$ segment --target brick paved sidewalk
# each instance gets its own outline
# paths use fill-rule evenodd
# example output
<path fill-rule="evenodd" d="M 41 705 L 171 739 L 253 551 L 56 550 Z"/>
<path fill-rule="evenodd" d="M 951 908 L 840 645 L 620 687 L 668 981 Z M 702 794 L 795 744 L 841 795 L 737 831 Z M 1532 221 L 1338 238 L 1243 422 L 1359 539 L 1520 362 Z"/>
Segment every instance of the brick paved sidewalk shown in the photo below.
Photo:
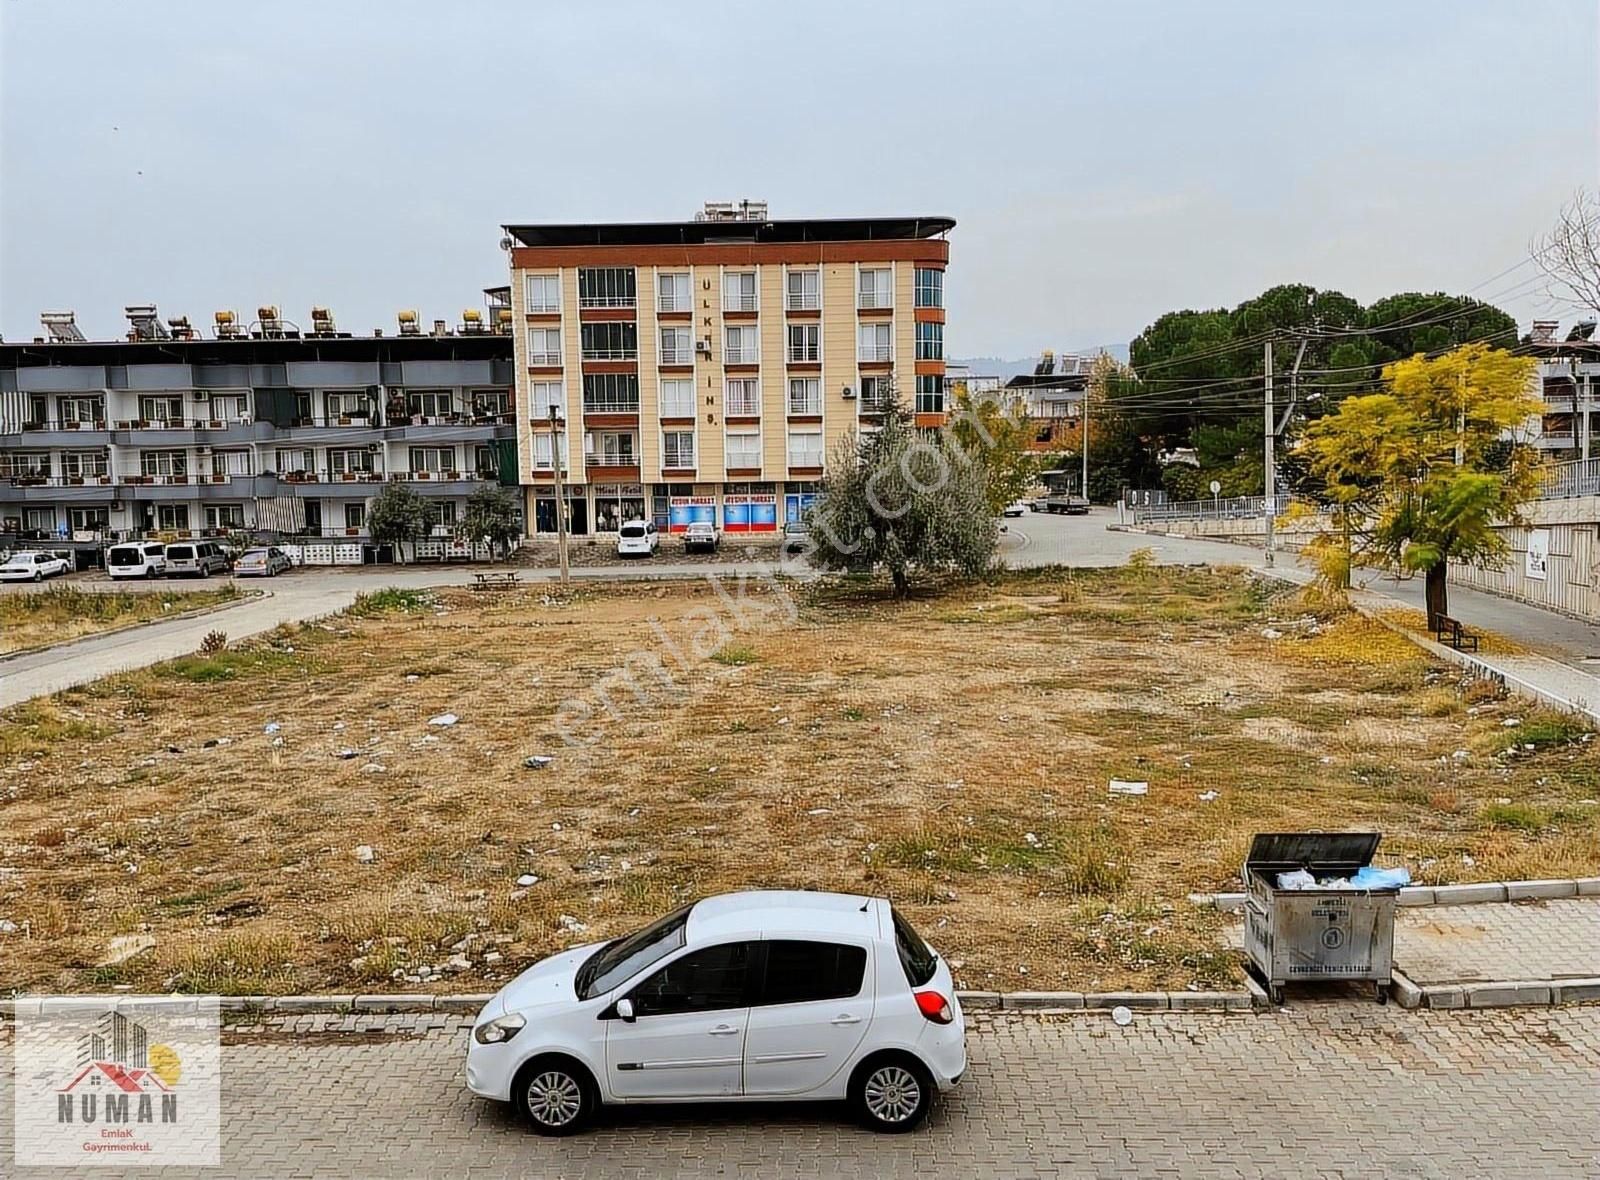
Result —
<path fill-rule="evenodd" d="M 880 1137 L 856 1128 L 835 1107 L 654 1107 L 622 1109 L 574 1140 L 548 1140 L 529 1135 L 500 1106 L 472 1098 L 461 1086 L 466 1020 L 442 1016 L 299 1017 L 225 1035 L 223 1167 L 188 1173 L 197 1177 L 686 1177 L 713 1176 L 901 1177 L 1314 1177 L 1562 1180 L 1600 1175 L 1600 1007 L 1479 1012 L 1409 1012 L 1374 1005 L 1311 1002 L 1269 1015 L 1140 1014 L 1124 1029 L 1104 1015 L 1048 1018 L 977 1016 L 969 1035 L 970 1074 L 917 1134 Z M 21 1178 L 118 1175 L 117 1169 L 17 1170 Z M 11 1175 L 10 1119 L 0 1116 L 0 1172 Z M 11 1108 L 9 1061 L 0 1076 L 0 1112 Z"/>
<path fill-rule="evenodd" d="M 1600 977 L 1600 897 L 1511 903 L 1403 908 L 1397 912 L 1395 962 L 1414 982 L 1424 985 L 1501 980 L 1554 980 L 1563 978 Z"/>

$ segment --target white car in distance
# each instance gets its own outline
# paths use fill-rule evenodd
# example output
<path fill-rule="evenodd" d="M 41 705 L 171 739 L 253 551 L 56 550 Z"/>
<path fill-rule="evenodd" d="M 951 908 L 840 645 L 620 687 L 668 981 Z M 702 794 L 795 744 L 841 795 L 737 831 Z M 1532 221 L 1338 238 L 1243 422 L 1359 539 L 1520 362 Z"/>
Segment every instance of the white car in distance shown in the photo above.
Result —
<path fill-rule="evenodd" d="M 53 553 L 39 551 L 23 550 L 12 553 L 0 566 L 0 580 L 11 581 L 31 581 L 38 583 L 49 577 L 63 576 L 70 572 L 70 565 L 67 560 Z"/>
<path fill-rule="evenodd" d="M 563 1136 L 582 1128 L 603 1104 L 718 1101 L 845 1100 L 868 1127 L 887 1132 L 907 1132 L 922 1122 L 936 1093 L 956 1085 L 965 1069 L 964 1022 L 948 966 L 886 900 L 855 895 L 797 891 L 751 891 L 703 899 L 622 938 L 557 954 L 525 970 L 492 998 L 474 1022 L 466 1063 L 467 1088 L 480 1096 L 512 1103 L 538 1133 Z"/>
<path fill-rule="evenodd" d="M 654 555 L 659 547 L 660 535 L 654 523 L 636 520 L 622 524 L 619 530 L 616 553 L 619 557 L 640 556 L 649 557 Z"/>

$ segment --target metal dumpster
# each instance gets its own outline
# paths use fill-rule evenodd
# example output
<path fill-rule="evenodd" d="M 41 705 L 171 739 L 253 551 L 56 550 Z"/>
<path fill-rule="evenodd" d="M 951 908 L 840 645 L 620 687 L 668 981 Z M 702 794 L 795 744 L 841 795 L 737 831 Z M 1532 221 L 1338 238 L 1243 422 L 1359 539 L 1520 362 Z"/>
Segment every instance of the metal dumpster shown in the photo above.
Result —
<path fill-rule="evenodd" d="M 1392 970 L 1395 911 L 1399 888 L 1279 889 L 1278 874 L 1303 868 L 1319 879 L 1348 878 L 1370 863 L 1381 838 L 1379 833 L 1265 833 L 1255 835 L 1243 871 L 1245 891 L 1245 948 L 1249 963 L 1276 1003 L 1282 1002 L 1285 983 L 1311 981 L 1373 981 L 1377 1002 L 1386 1003 Z"/>

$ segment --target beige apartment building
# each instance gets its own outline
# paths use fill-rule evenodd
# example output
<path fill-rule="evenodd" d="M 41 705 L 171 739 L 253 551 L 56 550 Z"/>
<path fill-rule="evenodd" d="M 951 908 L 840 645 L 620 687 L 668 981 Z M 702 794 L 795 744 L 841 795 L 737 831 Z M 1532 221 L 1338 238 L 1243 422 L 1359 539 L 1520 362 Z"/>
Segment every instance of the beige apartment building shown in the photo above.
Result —
<path fill-rule="evenodd" d="M 925 426 L 941 425 L 946 418 L 943 283 L 952 218 L 936 217 L 770 221 L 763 205 L 709 205 L 696 219 L 680 222 L 571 225 L 509 225 L 518 417 L 518 452 L 530 535 L 556 531 L 555 462 L 560 462 L 575 535 L 611 532 L 630 519 L 654 519 L 662 530 L 680 531 L 692 520 L 711 520 L 728 534 L 775 532 L 814 498 L 827 457 L 849 431 L 871 429 L 883 411 L 891 379 L 898 399 Z"/>

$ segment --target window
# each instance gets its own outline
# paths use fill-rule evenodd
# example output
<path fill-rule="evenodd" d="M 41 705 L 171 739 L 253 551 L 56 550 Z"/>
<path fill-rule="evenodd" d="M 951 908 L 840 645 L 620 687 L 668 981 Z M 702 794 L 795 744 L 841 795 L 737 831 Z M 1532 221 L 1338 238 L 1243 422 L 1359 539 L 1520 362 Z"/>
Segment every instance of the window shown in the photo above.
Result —
<path fill-rule="evenodd" d="M 770 1005 L 823 1001 L 856 996 L 862 989 L 867 952 L 864 947 L 800 940 L 771 940 L 766 942 L 767 957 L 760 1003 Z"/>
<path fill-rule="evenodd" d="M 729 430 L 726 436 L 726 467 L 732 469 L 759 469 L 761 465 L 761 436 L 759 432 L 749 430 L 739 431 Z"/>
<path fill-rule="evenodd" d="M 450 390 L 408 390 L 406 396 L 406 413 L 413 417 L 445 417 L 454 412 L 453 396 Z"/>
<path fill-rule="evenodd" d="M 473 451 L 473 472 L 479 479 L 498 479 L 500 475 L 500 448 L 493 444 L 478 444 Z"/>
<path fill-rule="evenodd" d="M 748 272 L 725 272 L 722 278 L 723 304 L 723 311 L 758 311 L 757 277 L 755 271 Z"/>
<path fill-rule="evenodd" d="M 148 451 L 141 451 L 141 473 L 146 476 L 170 477 L 187 475 L 187 454 L 183 451 Z"/>
<path fill-rule="evenodd" d="M 530 384 L 531 419 L 535 421 L 547 421 L 550 415 L 550 410 L 554 407 L 558 418 L 564 417 L 563 383 L 551 381 L 539 381 Z"/>
<path fill-rule="evenodd" d="M 583 268 L 578 271 L 579 307 L 634 307 L 636 302 L 636 278 L 634 269 L 630 267 L 616 268 Z"/>
<path fill-rule="evenodd" d="M 883 322 L 858 324 L 858 362 L 878 362 L 891 361 L 893 357 L 893 327 L 891 323 Z"/>
<path fill-rule="evenodd" d="M 346 419 L 367 418 L 371 412 L 371 404 L 365 391 L 342 391 L 325 393 L 326 412 L 328 419 Z"/>
<path fill-rule="evenodd" d="M 329 470 L 333 475 L 356 474 L 369 474 L 375 471 L 375 455 L 364 447 L 351 449 L 330 449 L 328 453 Z"/>
<path fill-rule="evenodd" d="M 527 279 L 526 296 L 526 312 L 533 314 L 560 313 L 560 275 L 529 275 Z"/>
<path fill-rule="evenodd" d="M 206 505 L 205 512 L 206 528 L 214 530 L 225 529 L 241 529 L 246 528 L 243 504 Z"/>
<path fill-rule="evenodd" d="M 892 282 L 893 272 L 889 268 L 865 269 L 858 271 L 858 309 L 877 309 L 893 307 Z"/>
<path fill-rule="evenodd" d="M 454 447 L 411 447 L 409 451 L 410 471 L 415 472 L 423 472 L 442 473 L 456 470 L 456 452 Z"/>
<path fill-rule="evenodd" d="M 162 504 L 157 506 L 156 521 L 158 529 L 165 531 L 187 531 L 189 527 L 188 506 L 183 504 Z"/>
<path fill-rule="evenodd" d="M 575 989 L 582 999 L 591 999 L 620 985 L 685 944 L 686 928 L 690 907 L 684 907 L 629 935 L 607 944 L 584 961 L 575 978 Z"/>
<path fill-rule="evenodd" d="M 565 434 L 557 431 L 553 436 L 550 432 L 532 434 L 532 467 L 541 470 L 551 470 L 553 466 L 553 453 L 557 450 L 561 452 L 563 472 L 567 469 Z"/>
<path fill-rule="evenodd" d="M 56 530 L 56 522 L 55 509 L 51 508 L 27 508 L 23 509 L 22 524 L 24 531 L 36 534 L 54 534 Z"/>
<path fill-rule="evenodd" d="M 791 431 L 788 437 L 788 463 L 791 468 L 820 468 L 823 464 L 823 448 L 822 433 L 819 429 L 805 431 Z"/>
<path fill-rule="evenodd" d="M 0 476 L 16 479 L 35 478 L 46 478 L 50 476 L 52 468 L 50 452 L 0 452 Z"/>
<path fill-rule="evenodd" d="M 893 399 L 892 379 L 878 376 L 863 376 L 860 380 L 860 395 L 861 409 L 865 412 L 882 412 L 888 409 Z"/>
<path fill-rule="evenodd" d="M 472 412 L 475 418 L 500 418 L 509 415 L 511 410 L 511 397 L 509 391 L 502 389 L 481 389 L 472 391 L 470 395 Z"/>
<path fill-rule="evenodd" d="M 815 270 L 790 270 L 786 276 L 786 308 L 791 311 L 806 310 L 816 310 L 820 308 L 820 273 Z"/>
<path fill-rule="evenodd" d="M 743 1007 L 747 1004 L 747 979 L 752 943 L 737 942 L 702 948 L 689 952 L 652 975 L 630 993 L 637 1017 L 712 1011 Z"/>
<path fill-rule="evenodd" d="M 561 349 L 561 334 L 559 329 L 551 328 L 530 328 L 528 334 L 528 365 L 533 366 L 553 366 L 562 364 Z"/>
<path fill-rule="evenodd" d="M 820 324 L 790 324 L 787 328 L 787 360 L 792 363 L 812 363 L 820 361 Z"/>
<path fill-rule="evenodd" d="M 907 978 L 913 987 L 919 987 L 927 983 L 933 976 L 937 968 L 937 958 L 905 918 L 896 911 L 891 909 L 892 920 L 898 954 Z"/>
<path fill-rule="evenodd" d="M 583 405 L 585 412 L 622 413 L 639 413 L 639 395 L 638 378 L 636 374 L 585 374 L 583 378 Z"/>
<path fill-rule="evenodd" d="M 181 423 L 183 419 L 183 402 L 181 397 L 169 396 L 140 396 L 139 401 L 139 416 L 142 421 Z"/>
<path fill-rule="evenodd" d="M 580 330 L 583 359 L 602 360 L 629 360 L 637 358 L 637 325 L 632 322 L 597 322 L 582 324 Z"/>
<path fill-rule="evenodd" d="M 365 527 L 366 503 L 361 501 L 345 503 L 344 510 L 345 528 L 350 529 L 361 529 Z"/>
<path fill-rule="evenodd" d="M 725 394 L 725 414 L 733 416 L 756 416 L 760 414 L 760 396 L 758 380 L 751 378 L 736 379 L 727 379 Z"/>
<path fill-rule="evenodd" d="M 457 522 L 457 504 L 451 500 L 427 500 L 426 505 L 430 527 L 436 528 L 453 528 Z"/>
<path fill-rule="evenodd" d="M 727 326 L 725 330 L 725 364 L 750 364 L 759 362 L 759 336 L 755 326 Z"/>
<path fill-rule="evenodd" d="M 943 360 L 943 325 L 938 323 L 919 322 L 915 325 L 916 335 L 916 358 L 920 360 Z"/>
<path fill-rule="evenodd" d="M 248 413 L 248 397 L 244 395 L 224 395 L 213 393 L 210 399 L 209 421 L 242 421 Z"/>
<path fill-rule="evenodd" d="M 108 474 L 108 461 L 106 453 L 102 451 L 88 451 L 86 452 L 65 452 L 62 456 L 63 475 L 72 478 L 81 478 L 100 477 Z"/>
<path fill-rule="evenodd" d="M 665 327 L 660 330 L 660 350 L 659 365 L 686 365 L 693 364 L 693 349 L 691 328 L 686 327 Z"/>
<path fill-rule="evenodd" d="M 788 414 L 793 415 L 819 415 L 821 411 L 820 378 L 791 378 L 788 383 Z"/>
<path fill-rule="evenodd" d="M 59 400 L 59 414 L 62 422 L 90 423 L 103 422 L 105 418 L 104 399 L 97 397 L 64 397 Z"/>
<path fill-rule="evenodd" d="M 89 508 L 69 508 L 68 512 L 69 528 L 75 532 L 85 531 L 98 532 L 110 531 L 109 508 L 101 507 L 91 507 Z"/>
<path fill-rule="evenodd" d="M 694 391 L 694 382 L 689 379 L 663 379 L 660 384 L 660 416 L 667 418 L 686 418 L 695 416 Z"/>
<path fill-rule="evenodd" d="M 695 466 L 694 443 L 694 431 L 668 431 L 663 433 L 663 466 L 669 468 L 691 468 Z"/>
<path fill-rule="evenodd" d="M 310 449 L 279 449 L 276 453 L 276 471 L 280 476 L 311 472 L 314 468 L 314 455 Z"/>
<path fill-rule="evenodd" d="M 631 432 L 601 431 L 585 434 L 585 446 L 586 460 L 596 464 L 611 466 L 631 466 L 636 462 L 635 437 Z"/>
<path fill-rule="evenodd" d="M 915 413 L 943 413 L 945 408 L 944 377 L 937 375 L 917 375 L 916 380 Z"/>
<path fill-rule="evenodd" d="M 686 273 L 669 273 L 657 275 L 658 312 L 687 312 L 692 310 L 690 290 L 690 276 Z"/>
<path fill-rule="evenodd" d="M 918 307 L 943 308 L 943 270 L 929 268 L 915 268 L 914 273 L 914 305 Z"/>
<path fill-rule="evenodd" d="M 210 471 L 212 475 L 226 477 L 248 475 L 253 473 L 252 453 L 248 450 L 217 450 L 212 453 L 210 463 Z"/>

